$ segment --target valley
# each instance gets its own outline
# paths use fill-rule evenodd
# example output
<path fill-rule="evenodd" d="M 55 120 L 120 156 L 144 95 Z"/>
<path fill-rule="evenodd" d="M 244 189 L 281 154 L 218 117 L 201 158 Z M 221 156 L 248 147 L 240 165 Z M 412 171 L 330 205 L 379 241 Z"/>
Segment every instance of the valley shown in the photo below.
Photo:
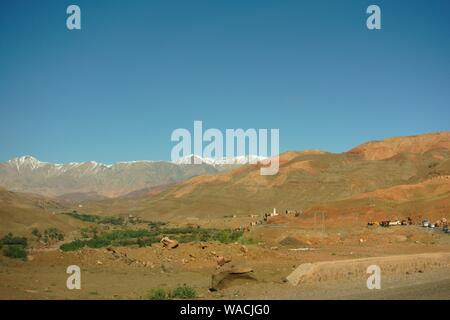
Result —
<path fill-rule="evenodd" d="M 280 170 L 276 176 L 260 176 L 258 164 L 246 164 L 219 170 L 211 166 L 178 164 L 160 164 L 169 172 L 155 182 L 159 170 L 142 163 L 135 165 L 146 167 L 132 178 L 135 168 L 105 178 L 117 170 L 99 167 L 90 173 L 89 165 L 74 178 L 54 174 L 54 167 L 27 159 L 0 167 L 0 235 L 3 253 L 0 257 L 0 299 L 270 299 L 428 299 L 449 299 L 450 235 L 444 231 L 442 222 L 450 220 L 450 133 L 442 132 L 366 143 L 340 154 L 314 150 L 286 152 L 280 155 Z M 365 269 L 369 264 L 380 264 L 382 275 L 382 290 L 369 290 L 366 286 L 368 275 Z M 66 268 L 77 264 L 81 270 L 81 290 L 68 290 Z M 296 286 L 287 280 L 296 268 L 315 266 Z M 383 227 L 372 223 L 386 221 L 412 221 L 408 224 Z M 422 227 L 423 220 L 441 224 L 435 228 Z M 183 174 L 172 180 L 173 170 L 185 170 Z"/>

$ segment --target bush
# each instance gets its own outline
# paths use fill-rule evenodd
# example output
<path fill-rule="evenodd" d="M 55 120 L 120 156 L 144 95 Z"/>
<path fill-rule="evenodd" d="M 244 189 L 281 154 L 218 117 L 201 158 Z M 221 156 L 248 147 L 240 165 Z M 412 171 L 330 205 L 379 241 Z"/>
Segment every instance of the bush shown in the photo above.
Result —
<path fill-rule="evenodd" d="M 191 287 L 190 287 L 185 284 L 185 285 L 176 288 L 171 292 L 167 292 L 163 289 L 161 288 L 157 288 L 153 290 L 149 298 L 151 300 L 158 300 L 181 299 L 193 299 L 197 297 L 197 293 L 195 289 Z"/>
<path fill-rule="evenodd" d="M 1 239 L 0 238 L 0 243 L 3 245 L 20 245 L 24 247 L 27 247 L 27 238 L 23 237 L 14 237 L 12 233 L 8 233 L 6 236 Z"/>
<path fill-rule="evenodd" d="M 168 300 L 169 298 L 168 294 L 166 293 L 164 289 L 160 288 L 154 289 L 149 298 L 151 300 Z"/>
<path fill-rule="evenodd" d="M 65 251 L 73 251 L 78 250 L 82 248 L 86 245 L 85 241 L 77 240 L 74 241 L 69 243 L 64 244 L 60 246 L 60 250 Z"/>
<path fill-rule="evenodd" d="M 27 254 L 26 250 L 25 249 L 22 245 L 8 245 L 4 250 L 3 254 L 8 257 L 13 258 L 19 259 L 26 260 Z"/>
<path fill-rule="evenodd" d="M 27 254 L 26 248 L 28 243 L 26 237 L 14 237 L 12 233 L 8 233 L 7 235 L 0 240 L 0 247 L 3 251 L 3 255 L 12 258 L 21 259 L 26 260 Z"/>
<path fill-rule="evenodd" d="M 34 228 L 31 233 L 32 233 L 32 235 L 39 239 L 43 236 L 42 235 L 38 229 L 36 228 Z"/>
<path fill-rule="evenodd" d="M 46 244 L 47 243 L 54 241 L 63 241 L 64 239 L 64 235 L 62 232 L 55 228 L 50 228 L 45 230 L 44 229 L 43 240 Z"/>
<path fill-rule="evenodd" d="M 171 295 L 172 298 L 185 299 L 193 299 L 197 297 L 197 293 L 195 289 L 186 285 L 184 285 L 174 289 Z"/>

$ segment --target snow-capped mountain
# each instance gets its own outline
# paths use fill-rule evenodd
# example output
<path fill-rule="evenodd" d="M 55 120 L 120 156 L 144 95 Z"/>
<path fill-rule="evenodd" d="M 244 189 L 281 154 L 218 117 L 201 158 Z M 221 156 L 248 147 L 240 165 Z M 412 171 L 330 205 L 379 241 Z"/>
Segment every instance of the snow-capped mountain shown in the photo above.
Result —
<path fill-rule="evenodd" d="M 212 174 L 222 171 L 228 170 L 240 165 L 262 159 L 254 156 L 218 159 L 200 158 L 201 164 L 193 165 L 193 155 L 185 157 L 176 162 L 162 161 L 150 161 L 146 160 L 138 161 L 120 162 L 113 164 L 104 164 L 93 161 L 83 162 L 74 162 L 62 164 L 43 162 L 29 155 L 16 158 L 0 164 L 0 186 L 13 191 L 28 192 L 36 193 L 48 196 L 58 196 L 76 194 L 98 195 L 100 197 L 112 197 L 124 195 L 139 190 L 171 184 L 197 175 Z"/>

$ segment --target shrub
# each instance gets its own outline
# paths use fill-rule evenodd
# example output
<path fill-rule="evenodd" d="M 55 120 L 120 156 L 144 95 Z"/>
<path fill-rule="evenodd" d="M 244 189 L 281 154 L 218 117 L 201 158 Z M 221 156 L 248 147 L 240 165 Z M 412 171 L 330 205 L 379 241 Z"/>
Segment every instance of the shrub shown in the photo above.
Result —
<path fill-rule="evenodd" d="M 26 260 L 27 254 L 26 250 L 25 249 L 22 245 L 8 245 L 4 250 L 3 254 L 8 257 L 13 258 Z"/>
<path fill-rule="evenodd" d="M 38 229 L 36 228 L 34 228 L 31 233 L 32 233 L 32 235 L 39 239 L 43 236 L 42 235 Z"/>
<path fill-rule="evenodd" d="M 173 298 L 184 299 L 193 299 L 197 297 L 197 293 L 195 289 L 186 285 L 184 285 L 174 289 L 171 294 L 172 299 Z"/>
<path fill-rule="evenodd" d="M 149 298 L 151 300 L 168 300 L 169 298 L 168 294 L 166 293 L 164 289 L 160 288 L 154 289 Z"/>
<path fill-rule="evenodd" d="M 8 233 L 6 236 L 1 239 L 0 238 L 0 243 L 3 245 L 20 245 L 24 247 L 28 246 L 27 245 L 27 239 L 24 237 L 14 237 L 12 233 Z"/>
<path fill-rule="evenodd" d="M 43 239 L 45 243 L 48 243 L 52 241 L 63 241 L 64 239 L 64 235 L 62 232 L 55 228 L 50 228 L 45 230 L 44 229 Z"/>
<path fill-rule="evenodd" d="M 74 241 L 69 243 L 64 244 L 60 246 L 60 250 L 65 251 L 73 251 L 78 250 L 82 248 L 86 245 L 85 241 L 77 240 Z"/>
<path fill-rule="evenodd" d="M 96 239 L 93 239 L 85 241 L 85 243 L 88 247 L 93 248 L 100 248 L 108 246 L 111 244 L 111 241 L 110 241 L 106 239 L 98 238 L 94 238 Z"/>

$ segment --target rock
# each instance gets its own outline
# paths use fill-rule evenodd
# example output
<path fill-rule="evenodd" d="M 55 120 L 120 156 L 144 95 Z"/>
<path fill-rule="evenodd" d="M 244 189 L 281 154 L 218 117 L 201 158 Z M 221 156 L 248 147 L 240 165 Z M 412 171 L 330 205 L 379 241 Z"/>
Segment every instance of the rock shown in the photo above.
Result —
<path fill-rule="evenodd" d="M 178 241 L 169 239 L 168 237 L 163 237 L 160 241 L 165 248 L 173 249 L 178 247 Z"/>
<path fill-rule="evenodd" d="M 230 285 L 232 281 L 239 279 L 256 280 L 252 274 L 253 270 L 252 268 L 243 266 L 235 266 L 231 265 L 233 266 L 220 268 L 219 270 L 212 274 L 211 285 L 210 291 L 216 291 Z"/>
<path fill-rule="evenodd" d="M 312 263 L 305 263 L 303 264 L 302 264 L 294 270 L 291 274 L 287 276 L 286 280 L 292 285 L 296 286 L 312 273 L 314 266 Z"/>
<path fill-rule="evenodd" d="M 246 246 L 242 245 L 240 247 L 240 251 L 244 253 L 247 253 L 248 252 L 248 248 Z"/>
<path fill-rule="evenodd" d="M 38 293 L 38 291 L 37 290 L 33 290 L 29 289 L 30 290 L 25 290 L 25 292 L 30 293 Z"/>
<path fill-rule="evenodd" d="M 99 265 L 100 265 L 104 264 L 99 260 L 98 260 L 95 262 Z"/>
<path fill-rule="evenodd" d="M 230 258 L 225 258 L 224 256 L 221 256 L 217 257 L 217 263 L 219 266 L 223 266 L 224 265 L 227 263 L 231 262 L 232 259 Z"/>
<path fill-rule="evenodd" d="M 31 255 L 27 255 L 27 261 L 33 261 L 34 260 L 34 256 Z"/>
<path fill-rule="evenodd" d="M 172 265 L 167 263 L 163 263 L 162 265 L 161 263 L 161 271 L 165 273 L 170 273 L 174 271 L 174 269 Z"/>

